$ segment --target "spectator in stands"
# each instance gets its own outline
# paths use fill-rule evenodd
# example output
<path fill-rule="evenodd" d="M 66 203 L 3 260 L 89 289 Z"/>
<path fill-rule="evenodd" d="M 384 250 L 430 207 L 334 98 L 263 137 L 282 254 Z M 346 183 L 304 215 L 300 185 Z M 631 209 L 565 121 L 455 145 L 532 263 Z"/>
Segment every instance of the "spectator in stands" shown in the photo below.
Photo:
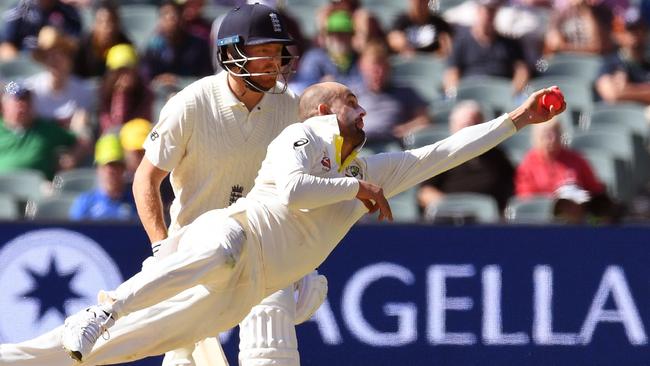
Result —
<path fill-rule="evenodd" d="M 329 3 L 319 9 L 316 16 L 317 25 L 319 33 L 318 38 L 318 44 L 323 46 L 327 41 L 329 17 L 334 13 L 340 11 L 345 11 L 350 15 L 353 25 L 354 32 L 352 36 L 351 43 L 353 48 L 356 52 L 361 53 L 365 47 L 367 43 L 371 41 L 383 40 L 387 37 L 377 17 L 368 9 L 363 7 L 360 0 L 331 0 Z"/>
<path fill-rule="evenodd" d="M 120 130 L 119 134 L 121 145 L 123 148 L 126 167 L 125 175 L 125 179 L 130 185 L 133 181 L 133 178 L 136 170 L 143 158 L 145 153 L 143 145 L 147 137 L 153 126 L 149 121 L 141 118 L 136 118 L 124 124 Z M 173 189 L 170 182 L 170 175 L 167 175 L 160 185 L 161 196 L 164 212 L 167 212 L 166 222 L 169 222 L 168 210 L 174 199 Z"/>
<path fill-rule="evenodd" d="M 42 27 L 48 25 L 56 28 L 70 36 L 79 37 L 82 29 L 81 19 L 77 11 L 73 6 L 65 4 L 58 0 L 20 0 L 15 6 L 4 13 L 2 17 L 2 23 L 0 31 L 0 60 L 8 60 L 17 56 L 19 51 L 26 50 L 31 50 L 37 46 L 37 37 Z"/>
<path fill-rule="evenodd" d="M 210 35 L 212 24 L 211 20 L 204 19 L 202 15 L 202 10 L 205 4 L 205 0 L 182 0 L 178 2 L 182 4 L 182 16 L 181 16 L 183 28 L 187 33 L 192 35 L 207 42 L 210 42 Z"/>
<path fill-rule="evenodd" d="M 437 204 L 443 198 L 445 194 L 452 193 L 470 192 L 486 194 L 492 197 L 497 201 L 501 213 L 505 208 L 508 200 L 514 193 L 514 168 L 502 150 L 498 146 L 483 154 L 456 167 L 432 178 L 422 183 L 417 194 L 418 202 L 421 212 L 425 212 L 426 207 Z M 455 133 L 466 127 L 481 123 L 485 120 L 481 110 L 481 106 L 475 101 L 468 100 L 459 102 L 451 112 L 449 120 L 449 128 L 451 133 Z"/>
<path fill-rule="evenodd" d="M 121 24 L 117 7 L 112 0 L 103 0 L 99 5 L 95 12 L 94 22 L 91 31 L 81 39 L 78 50 L 76 54 L 74 68 L 74 73 L 82 78 L 99 77 L 104 75 L 106 71 L 106 57 L 109 49 L 113 46 L 119 44 L 130 44 L 131 42 L 121 28 Z"/>
<path fill-rule="evenodd" d="M 597 55 L 605 55 L 613 52 L 614 46 L 611 38 L 613 15 L 611 10 L 601 2 L 590 0 L 571 0 L 568 6 L 562 10 L 555 10 L 551 17 L 550 26 L 545 39 L 545 48 L 548 53 L 573 52 Z"/>
<path fill-rule="evenodd" d="M 298 93 L 307 87 L 318 82 L 329 80 L 351 85 L 360 82 L 361 78 L 357 63 L 358 59 L 358 54 L 352 46 L 352 39 L 354 32 L 352 19 L 349 13 L 343 10 L 339 10 L 331 13 L 327 20 L 327 31 L 324 48 L 317 47 L 309 50 L 303 56 L 291 87 Z"/>
<path fill-rule="evenodd" d="M 599 96 L 604 100 L 612 103 L 626 101 L 638 102 L 646 105 L 650 104 L 650 59 L 646 54 L 646 47 L 648 36 L 648 29 L 638 10 L 631 7 L 626 14 L 623 27 L 614 35 L 620 47 L 618 52 L 605 59 L 602 69 L 595 85 Z"/>
<path fill-rule="evenodd" d="M 534 127 L 531 133 L 533 147 L 526 155 L 518 167 L 516 172 L 515 185 L 516 195 L 523 198 L 538 195 L 553 196 L 558 189 L 567 185 L 574 185 L 592 195 L 602 194 L 605 190 L 604 186 L 595 176 L 589 164 L 581 154 L 566 147 L 561 141 L 562 133 L 561 122 L 557 118 Z"/>
<path fill-rule="evenodd" d="M 33 94 L 25 85 L 11 82 L 5 87 L 5 93 L 1 96 L 2 114 L 0 129 L 0 172 L 8 172 L 21 169 L 32 169 L 41 171 L 50 181 L 59 167 L 59 160 L 64 154 L 67 156 L 68 168 L 73 167 L 82 153 L 78 146 L 76 136 L 52 122 L 37 118 L 33 115 Z"/>
<path fill-rule="evenodd" d="M 111 220 L 125 221 L 130 220 L 137 220 L 137 213 L 132 191 L 125 181 L 125 169 L 124 154 L 118 136 L 113 134 L 107 134 L 98 139 L 95 149 L 95 161 L 97 165 L 97 187 L 90 191 L 80 194 L 71 206 L 69 216 L 71 220 L 92 220 L 96 221 Z"/>
<path fill-rule="evenodd" d="M 404 86 L 395 86 L 390 81 L 391 69 L 387 47 L 382 43 L 370 43 L 359 58 L 359 67 L 362 77 L 362 82 L 357 87 L 353 87 L 361 105 L 365 106 L 369 112 L 364 119 L 364 128 L 369 143 L 395 141 L 399 141 L 408 134 L 427 126 L 430 122 L 427 111 L 427 103 L 411 88 Z"/>
<path fill-rule="evenodd" d="M 450 54 L 452 45 L 452 28 L 444 19 L 431 11 L 428 0 L 410 0 L 408 11 L 399 15 L 394 22 L 393 28 L 388 35 L 388 42 L 392 50 L 403 55 L 411 55 L 417 52 L 423 52 L 434 53 L 439 56 L 446 57 Z"/>
<path fill-rule="evenodd" d="M 142 62 L 145 78 L 152 81 L 155 87 L 164 86 L 174 86 L 178 84 L 178 77 L 183 76 L 201 77 L 211 75 L 213 72 L 208 41 L 189 34 L 183 28 L 181 19 L 182 13 L 182 7 L 172 0 L 165 0 L 159 9 L 159 20 L 155 34 L 149 41 Z"/>
<path fill-rule="evenodd" d="M 514 94 L 520 93 L 528 82 L 530 74 L 521 45 L 515 40 L 509 39 L 497 33 L 494 22 L 495 16 L 503 0 L 478 0 L 477 19 L 470 28 L 459 28 L 454 37 L 452 51 L 448 61 L 448 68 L 445 73 L 444 82 L 445 93 L 452 98 L 456 95 L 456 89 L 461 78 L 476 76 L 491 76 L 511 78 Z"/>
<path fill-rule="evenodd" d="M 135 118 L 125 123 L 121 128 L 119 132 L 119 136 L 121 145 L 123 147 L 126 167 L 127 180 L 131 181 L 139 164 L 144 156 L 145 151 L 143 145 L 148 135 L 152 128 L 152 124 L 148 120 L 141 118 Z"/>
<path fill-rule="evenodd" d="M 74 39 L 63 34 L 52 27 L 46 26 L 41 29 L 38 38 L 38 45 L 33 54 L 33 58 L 45 66 L 45 71 L 32 76 L 25 80 L 26 85 L 34 92 L 34 106 L 36 115 L 57 121 L 64 127 L 69 128 L 85 139 L 89 139 L 89 122 L 88 111 L 92 110 L 95 97 L 95 92 L 89 83 L 85 82 L 72 74 L 73 58 L 77 49 L 77 43 Z"/>
<path fill-rule="evenodd" d="M 135 118 L 152 119 L 153 94 L 139 73 L 137 65 L 138 60 L 136 50 L 130 44 L 118 44 L 109 50 L 106 58 L 108 71 L 103 80 L 100 88 L 99 117 L 100 131 L 104 133 L 121 126 L 128 121 Z"/>

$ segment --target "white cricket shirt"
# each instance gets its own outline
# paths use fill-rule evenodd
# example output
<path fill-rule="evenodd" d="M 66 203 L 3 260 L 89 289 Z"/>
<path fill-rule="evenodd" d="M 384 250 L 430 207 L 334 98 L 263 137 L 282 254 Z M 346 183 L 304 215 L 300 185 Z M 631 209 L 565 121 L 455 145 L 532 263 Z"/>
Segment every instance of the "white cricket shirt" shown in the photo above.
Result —
<path fill-rule="evenodd" d="M 234 95 L 228 85 L 226 71 L 194 82 L 170 99 L 162 109 L 159 120 L 150 133 L 144 145 L 146 158 L 155 166 L 171 173 L 171 183 L 176 197 L 170 209 L 171 219 L 170 234 L 189 223 L 208 210 L 226 207 L 250 191 L 268 145 L 287 125 L 298 122 L 298 97 L 288 90 L 283 94 L 266 94 L 251 112 Z"/>
<path fill-rule="evenodd" d="M 279 289 L 295 281 L 321 264 L 349 230 L 367 211 L 364 205 L 355 198 L 358 188 L 357 178 L 382 186 L 387 197 L 393 196 L 433 176 L 450 169 L 489 150 L 513 134 L 517 130 L 507 114 L 485 123 L 466 128 L 448 138 L 427 146 L 412 150 L 380 154 L 368 157 L 357 158 L 355 153 L 344 162 L 340 161 L 341 139 L 335 114 L 310 118 L 303 123 L 289 126 L 269 145 L 268 151 L 252 190 L 239 204 L 245 205 L 247 221 L 252 241 L 260 243 L 266 285 L 268 289 Z"/>

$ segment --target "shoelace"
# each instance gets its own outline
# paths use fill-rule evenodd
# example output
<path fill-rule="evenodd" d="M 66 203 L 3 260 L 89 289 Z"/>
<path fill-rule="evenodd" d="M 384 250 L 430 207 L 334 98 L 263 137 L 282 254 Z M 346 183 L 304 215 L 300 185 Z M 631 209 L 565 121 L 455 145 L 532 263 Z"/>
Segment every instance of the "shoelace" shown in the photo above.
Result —
<path fill-rule="evenodd" d="M 101 335 L 104 340 L 110 339 L 110 334 L 106 326 L 106 325 L 111 319 L 112 315 L 108 315 L 108 317 L 97 327 L 95 323 L 91 322 L 81 327 L 81 331 L 82 335 L 85 339 L 91 343 L 94 343 Z M 106 334 L 106 336 L 103 335 Z"/>

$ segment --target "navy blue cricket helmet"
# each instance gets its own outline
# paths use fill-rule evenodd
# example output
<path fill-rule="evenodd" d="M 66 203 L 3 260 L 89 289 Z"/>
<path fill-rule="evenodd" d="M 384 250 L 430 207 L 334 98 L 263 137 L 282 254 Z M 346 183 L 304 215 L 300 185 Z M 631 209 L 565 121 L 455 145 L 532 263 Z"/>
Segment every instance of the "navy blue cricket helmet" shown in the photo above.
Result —
<path fill-rule="evenodd" d="M 249 88 L 259 92 L 284 92 L 288 75 L 292 72 L 292 63 L 297 57 L 290 54 L 286 46 L 294 44 L 293 40 L 288 33 L 285 25 L 277 11 L 263 4 L 256 3 L 242 5 L 233 9 L 226 14 L 218 30 L 216 44 L 218 49 L 217 60 L 220 66 L 232 75 L 243 78 Z M 274 72 L 267 72 L 251 73 L 246 68 L 246 63 L 253 60 L 267 59 L 272 57 L 251 56 L 246 55 L 241 46 L 277 43 L 283 45 L 281 60 L 282 67 Z M 273 75 L 282 76 L 284 84 L 280 91 L 275 88 L 266 90 L 251 80 L 250 76 Z"/>

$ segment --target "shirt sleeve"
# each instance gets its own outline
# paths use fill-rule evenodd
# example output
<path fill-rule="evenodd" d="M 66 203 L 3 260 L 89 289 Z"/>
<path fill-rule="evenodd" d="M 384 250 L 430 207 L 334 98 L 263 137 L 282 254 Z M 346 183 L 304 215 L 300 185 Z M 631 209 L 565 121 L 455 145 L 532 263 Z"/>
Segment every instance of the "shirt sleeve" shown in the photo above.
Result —
<path fill-rule="evenodd" d="M 535 182 L 533 172 L 531 168 L 531 157 L 530 152 L 522 161 L 516 170 L 515 177 L 515 191 L 517 196 L 521 197 L 525 197 L 533 195 L 538 192 Z"/>
<path fill-rule="evenodd" d="M 404 191 L 427 179 L 457 166 L 464 162 L 484 153 L 515 133 L 516 128 L 508 116 L 504 115 L 485 123 L 465 128 L 449 137 L 433 144 L 416 149 L 399 152 L 379 154 L 366 158 L 368 180 L 382 187 L 387 198 L 391 197 Z"/>
<path fill-rule="evenodd" d="M 69 219 L 75 221 L 80 221 L 86 218 L 86 215 L 88 199 L 87 194 L 84 193 L 76 198 L 70 208 L 69 215 Z"/>
<path fill-rule="evenodd" d="M 145 157 L 155 166 L 166 171 L 171 171 L 176 167 L 185 153 L 187 143 L 192 133 L 193 109 L 183 98 L 186 93 L 181 92 L 170 99 L 166 104 L 161 111 L 159 120 L 147 137 L 144 144 L 145 152 Z"/>
<path fill-rule="evenodd" d="M 269 155 L 273 162 L 277 163 L 277 168 L 274 169 L 276 187 L 285 204 L 294 209 L 312 209 L 338 202 L 353 199 L 358 191 L 358 181 L 354 178 L 325 178 L 312 175 L 314 169 L 322 169 L 320 162 L 322 155 L 322 150 L 320 141 L 306 132 L 300 124 L 296 124 L 287 129 L 269 148 Z"/>

